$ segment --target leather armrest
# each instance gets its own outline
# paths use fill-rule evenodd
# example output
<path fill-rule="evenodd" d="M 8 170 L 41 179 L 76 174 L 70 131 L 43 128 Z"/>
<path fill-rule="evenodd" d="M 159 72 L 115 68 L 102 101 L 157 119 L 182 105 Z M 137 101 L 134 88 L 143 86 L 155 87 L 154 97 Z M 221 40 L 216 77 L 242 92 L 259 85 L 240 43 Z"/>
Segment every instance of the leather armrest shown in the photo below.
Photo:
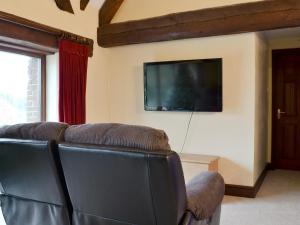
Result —
<path fill-rule="evenodd" d="M 210 218 L 214 213 L 223 200 L 225 190 L 225 186 L 223 177 L 219 174 L 214 172 L 204 172 L 195 177 L 188 183 L 186 188 L 187 190 L 187 210 L 191 212 L 197 220 L 201 220 Z"/>

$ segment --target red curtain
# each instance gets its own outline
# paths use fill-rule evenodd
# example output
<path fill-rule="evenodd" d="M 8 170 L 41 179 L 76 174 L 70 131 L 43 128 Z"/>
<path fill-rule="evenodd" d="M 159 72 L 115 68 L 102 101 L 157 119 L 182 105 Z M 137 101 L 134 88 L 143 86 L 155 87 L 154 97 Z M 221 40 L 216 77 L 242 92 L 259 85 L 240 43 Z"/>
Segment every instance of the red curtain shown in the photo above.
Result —
<path fill-rule="evenodd" d="M 66 40 L 61 40 L 59 43 L 59 118 L 60 122 L 64 122 L 72 125 L 85 123 L 86 119 L 86 90 L 87 74 L 88 54 L 88 50 L 87 46 L 76 43 Z"/>

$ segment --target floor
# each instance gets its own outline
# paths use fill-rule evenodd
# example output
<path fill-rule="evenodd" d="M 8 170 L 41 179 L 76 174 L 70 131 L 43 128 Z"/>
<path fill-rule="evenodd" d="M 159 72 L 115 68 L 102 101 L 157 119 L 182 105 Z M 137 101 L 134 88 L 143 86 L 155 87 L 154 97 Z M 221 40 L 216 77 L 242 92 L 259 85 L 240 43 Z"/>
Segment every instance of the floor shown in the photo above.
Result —
<path fill-rule="evenodd" d="M 222 210 L 221 225 L 300 225 L 300 172 L 276 170 L 277 171 L 269 171 L 262 187 L 257 196 L 257 198 L 253 199 L 226 196 L 223 203 Z M 0 225 L 5 225 L 2 217 L 0 215 Z"/>
<path fill-rule="evenodd" d="M 236 197 L 226 196 L 223 202 L 222 210 L 221 225 L 300 225 L 300 172 L 275 170 L 276 171 L 269 171 L 267 176 L 256 198 L 254 199 L 240 198 Z"/>

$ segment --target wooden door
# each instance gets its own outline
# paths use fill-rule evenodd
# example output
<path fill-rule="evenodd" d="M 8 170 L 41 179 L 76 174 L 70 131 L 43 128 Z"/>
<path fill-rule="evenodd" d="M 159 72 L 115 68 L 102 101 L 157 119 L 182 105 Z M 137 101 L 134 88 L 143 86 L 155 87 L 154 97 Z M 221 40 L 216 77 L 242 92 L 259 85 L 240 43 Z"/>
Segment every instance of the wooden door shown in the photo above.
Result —
<path fill-rule="evenodd" d="M 280 169 L 300 170 L 300 49 L 288 49 L 284 50 L 274 50 L 272 53 L 273 59 L 273 108 L 273 121 L 272 128 L 273 126 L 272 157 L 272 163 L 275 168 Z"/>

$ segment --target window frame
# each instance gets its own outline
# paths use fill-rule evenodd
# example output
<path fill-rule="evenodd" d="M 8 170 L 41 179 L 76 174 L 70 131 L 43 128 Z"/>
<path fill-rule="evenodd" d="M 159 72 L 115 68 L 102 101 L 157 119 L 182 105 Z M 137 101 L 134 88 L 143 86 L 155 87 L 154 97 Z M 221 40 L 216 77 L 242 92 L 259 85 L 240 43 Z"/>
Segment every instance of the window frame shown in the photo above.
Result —
<path fill-rule="evenodd" d="M 22 49 L 18 49 L 17 45 L 15 49 L 13 45 L 9 46 L 6 46 L 0 45 L 0 51 L 11 53 L 28 56 L 30 57 L 39 58 L 41 61 L 41 116 L 41 122 L 47 121 L 46 120 L 46 91 L 47 93 L 46 87 L 47 89 L 46 82 L 46 56 L 48 55 L 44 54 L 35 52 L 35 50 L 27 48 L 25 49 L 27 50 Z"/>

